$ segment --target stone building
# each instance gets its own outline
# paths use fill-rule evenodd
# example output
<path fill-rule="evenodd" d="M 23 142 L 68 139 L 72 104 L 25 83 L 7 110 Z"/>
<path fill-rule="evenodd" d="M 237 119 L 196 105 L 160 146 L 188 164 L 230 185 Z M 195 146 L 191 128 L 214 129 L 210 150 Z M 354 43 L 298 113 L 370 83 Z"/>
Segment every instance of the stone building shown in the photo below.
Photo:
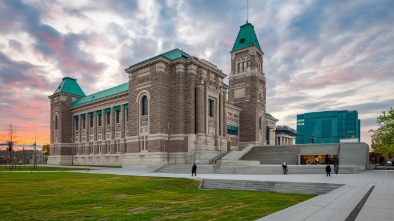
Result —
<path fill-rule="evenodd" d="M 172 50 L 132 65 L 125 70 L 128 76 L 128 82 L 112 88 L 86 96 L 75 79 L 65 77 L 53 95 L 49 96 L 51 109 L 50 130 L 51 135 L 49 164 L 127 165 L 137 164 L 198 163 L 208 163 L 212 158 L 230 150 L 241 148 L 249 144 L 260 144 L 275 143 L 274 129 L 277 120 L 266 113 L 266 79 L 263 70 L 263 54 L 252 24 L 242 25 L 230 54 L 231 60 L 231 72 L 229 76 L 229 85 L 224 84 L 223 80 L 226 76 L 217 66 L 203 59 L 199 59 L 179 49 Z"/>
<path fill-rule="evenodd" d="M 281 146 L 285 145 L 293 145 L 295 144 L 295 140 L 297 135 L 297 131 L 289 126 L 284 125 L 282 126 L 278 126 L 276 127 L 275 136 L 275 145 Z"/>

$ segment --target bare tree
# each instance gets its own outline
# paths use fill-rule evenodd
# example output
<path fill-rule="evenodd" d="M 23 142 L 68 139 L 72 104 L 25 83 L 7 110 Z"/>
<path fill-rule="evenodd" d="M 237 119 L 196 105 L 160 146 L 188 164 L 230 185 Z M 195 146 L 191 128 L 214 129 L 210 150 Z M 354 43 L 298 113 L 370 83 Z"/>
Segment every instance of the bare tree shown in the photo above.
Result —
<path fill-rule="evenodd" d="M 16 165 L 13 158 L 13 147 L 17 142 L 16 137 L 17 139 L 16 133 L 17 135 L 17 131 L 13 127 L 11 123 L 10 122 L 9 127 L 6 128 L 4 133 L 1 135 L 1 139 L 7 143 L 8 144 L 7 151 L 11 152 L 10 153 L 11 168 L 15 165 L 16 168 Z"/>

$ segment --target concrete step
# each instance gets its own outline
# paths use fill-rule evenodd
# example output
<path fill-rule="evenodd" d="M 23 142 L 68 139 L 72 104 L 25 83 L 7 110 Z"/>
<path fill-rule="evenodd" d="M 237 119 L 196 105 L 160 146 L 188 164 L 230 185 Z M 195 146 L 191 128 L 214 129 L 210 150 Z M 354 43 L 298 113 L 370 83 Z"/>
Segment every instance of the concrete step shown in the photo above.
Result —
<path fill-rule="evenodd" d="M 208 179 L 204 179 L 200 187 L 202 189 L 216 189 L 239 190 L 270 192 L 292 193 L 307 194 L 325 194 L 342 186 L 342 184 L 320 183 L 310 183 L 290 182 L 268 181 L 256 181 L 234 180 L 224 180 Z"/>

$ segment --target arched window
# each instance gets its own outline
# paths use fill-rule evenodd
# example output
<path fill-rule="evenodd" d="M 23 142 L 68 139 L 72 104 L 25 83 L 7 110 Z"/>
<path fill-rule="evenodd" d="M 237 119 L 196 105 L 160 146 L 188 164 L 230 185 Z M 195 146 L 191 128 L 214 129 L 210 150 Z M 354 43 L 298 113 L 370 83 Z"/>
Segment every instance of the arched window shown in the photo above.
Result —
<path fill-rule="evenodd" d="M 143 96 L 141 102 L 142 106 L 142 110 L 141 112 L 143 116 L 146 115 L 148 115 L 148 98 L 147 96 Z"/>
<path fill-rule="evenodd" d="M 55 126 L 55 130 L 59 129 L 58 128 L 58 117 L 56 114 L 55 116 L 54 122 Z"/>

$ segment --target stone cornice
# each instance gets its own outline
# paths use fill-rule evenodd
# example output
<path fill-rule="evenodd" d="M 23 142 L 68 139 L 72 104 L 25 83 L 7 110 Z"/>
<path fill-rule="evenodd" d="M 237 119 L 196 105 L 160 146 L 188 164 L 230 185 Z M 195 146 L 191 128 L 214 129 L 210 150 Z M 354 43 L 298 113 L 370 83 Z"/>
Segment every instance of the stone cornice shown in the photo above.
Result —
<path fill-rule="evenodd" d="M 186 58 L 179 58 L 172 61 L 163 57 L 159 57 L 157 58 L 146 62 L 135 67 L 125 69 L 126 72 L 129 73 L 137 71 L 155 64 L 158 63 L 162 62 L 168 65 L 184 64 L 186 65 L 193 64 L 200 68 L 206 69 L 207 70 L 217 75 L 222 78 L 225 78 L 227 75 L 222 72 L 221 70 L 208 65 L 200 61 L 196 58 L 184 59 Z"/>

